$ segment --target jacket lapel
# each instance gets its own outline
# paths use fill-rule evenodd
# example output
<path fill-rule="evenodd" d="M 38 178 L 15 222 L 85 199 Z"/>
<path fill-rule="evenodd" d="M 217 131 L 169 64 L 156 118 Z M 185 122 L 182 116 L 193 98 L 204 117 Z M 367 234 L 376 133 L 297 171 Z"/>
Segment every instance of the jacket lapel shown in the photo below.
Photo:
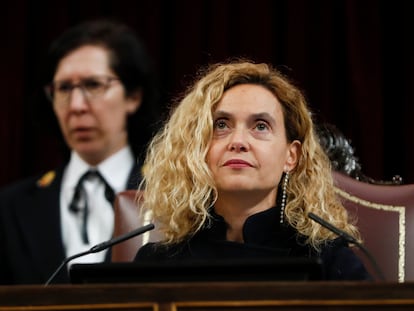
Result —
<path fill-rule="evenodd" d="M 141 172 L 141 168 L 139 164 L 139 163 L 136 162 L 133 167 L 130 173 L 127 185 L 127 190 L 132 190 L 137 189 L 142 178 Z"/>

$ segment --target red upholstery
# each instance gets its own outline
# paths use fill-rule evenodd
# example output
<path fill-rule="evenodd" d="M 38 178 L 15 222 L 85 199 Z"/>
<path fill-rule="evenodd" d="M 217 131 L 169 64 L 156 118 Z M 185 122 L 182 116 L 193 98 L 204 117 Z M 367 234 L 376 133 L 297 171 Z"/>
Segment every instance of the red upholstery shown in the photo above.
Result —
<path fill-rule="evenodd" d="M 114 237 L 121 235 L 138 228 L 149 223 L 149 216 L 140 213 L 139 206 L 143 199 L 142 192 L 138 192 L 134 190 L 128 190 L 118 194 L 114 204 L 115 220 L 114 233 Z M 161 237 L 160 233 L 155 229 L 116 245 L 112 246 L 112 262 L 123 262 L 132 261 L 135 256 L 138 248 L 149 241 L 155 241 L 160 239 Z"/>
<path fill-rule="evenodd" d="M 350 215 L 356 217 L 358 226 L 362 235 L 364 241 L 364 245 L 374 257 L 383 273 L 387 281 L 414 281 L 414 184 L 400 185 L 380 185 L 361 182 L 346 175 L 334 171 L 333 176 L 337 187 L 338 193 L 343 203 L 350 213 Z M 371 264 L 363 253 L 356 250 L 372 274 L 376 275 Z"/>
<path fill-rule="evenodd" d="M 333 172 L 333 175 L 339 196 L 351 215 L 357 218 L 357 224 L 361 232 L 364 244 L 376 260 L 385 276 L 387 281 L 414 281 L 414 184 L 406 185 L 378 185 L 361 182 L 341 173 Z M 135 191 L 131 190 L 118 194 L 115 203 L 115 236 L 131 231 L 147 223 L 139 212 L 139 202 L 142 202 L 142 196 Z M 132 261 L 139 247 L 148 241 L 155 241 L 161 239 L 161 234 L 155 229 L 145 234 L 112 247 L 112 261 Z M 354 248 L 373 275 L 376 275 L 371 264 L 364 254 Z"/>

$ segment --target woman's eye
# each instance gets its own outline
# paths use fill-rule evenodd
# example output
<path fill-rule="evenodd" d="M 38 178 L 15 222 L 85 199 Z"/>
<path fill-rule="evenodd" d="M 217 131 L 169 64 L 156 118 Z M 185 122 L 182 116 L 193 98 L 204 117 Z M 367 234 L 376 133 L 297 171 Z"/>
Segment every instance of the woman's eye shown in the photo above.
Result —
<path fill-rule="evenodd" d="M 263 122 L 260 122 L 256 124 L 255 128 L 260 131 L 264 131 L 268 129 L 269 129 L 269 128 L 267 124 Z"/>
<path fill-rule="evenodd" d="M 59 83 L 61 84 L 57 84 L 55 88 L 56 88 L 56 91 L 61 92 L 69 92 L 73 89 L 73 85 L 69 83 Z"/>
<path fill-rule="evenodd" d="M 103 86 L 101 82 L 96 80 L 91 79 L 83 82 L 83 86 L 88 90 L 94 90 L 102 88 L 102 86 Z"/>
<path fill-rule="evenodd" d="M 222 130 L 220 129 L 225 129 L 227 126 L 226 122 L 223 120 L 218 120 L 216 121 L 215 122 L 215 126 L 213 126 L 217 129 Z"/>

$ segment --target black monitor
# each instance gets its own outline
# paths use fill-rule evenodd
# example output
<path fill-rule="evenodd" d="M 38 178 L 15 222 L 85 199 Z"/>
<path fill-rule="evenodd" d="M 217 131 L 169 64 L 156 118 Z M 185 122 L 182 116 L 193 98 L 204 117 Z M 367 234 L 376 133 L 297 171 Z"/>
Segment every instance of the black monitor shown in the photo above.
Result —
<path fill-rule="evenodd" d="M 232 281 L 301 281 L 322 280 L 322 268 L 321 261 L 317 259 L 301 258 L 273 258 L 271 259 L 199 260 L 149 263 L 150 262 L 112 263 L 80 264 L 74 264 L 70 266 L 69 273 L 71 283 L 75 284 L 98 283 L 134 283 L 163 282 L 209 282 Z"/>

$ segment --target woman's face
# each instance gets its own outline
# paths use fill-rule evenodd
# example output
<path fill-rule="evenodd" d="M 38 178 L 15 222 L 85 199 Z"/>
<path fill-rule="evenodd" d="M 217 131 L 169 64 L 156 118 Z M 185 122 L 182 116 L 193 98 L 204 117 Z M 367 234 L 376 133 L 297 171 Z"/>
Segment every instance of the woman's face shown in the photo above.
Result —
<path fill-rule="evenodd" d="M 70 148 L 76 151 L 87 162 L 94 166 L 127 145 L 127 116 L 137 110 L 141 100 L 139 94 L 134 97 L 126 97 L 124 88 L 121 82 L 109 66 L 109 52 L 102 47 L 88 45 L 77 48 L 60 60 L 53 80 L 55 87 L 53 107 L 66 142 Z M 91 91 L 89 95 L 80 88 L 75 86 L 82 82 Z M 104 86 L 103 89 L 92 95 L 94 89 L 102 88 L 101 82 Z M 67 100 L 62 100 L 67 94 Z"/>
<path fill-rule="evenodd" d="M 207 162 L 215 180 L 219 195 L 249 193 L 269 196 L 273 203 L 276 199 L 277 189 L 282 173 L 292 170 L 296 165 L 299 155 L 300 143 L 296 141 L 288 143 L 286 137 L 283 113 L 281 105 L 276 97 L 268 90 L 262 86 L 251 84 L 242 84 L 231 88 L 225 92 L 213 113 L 214 125 L 214 134 L 207 157 Z"/>

